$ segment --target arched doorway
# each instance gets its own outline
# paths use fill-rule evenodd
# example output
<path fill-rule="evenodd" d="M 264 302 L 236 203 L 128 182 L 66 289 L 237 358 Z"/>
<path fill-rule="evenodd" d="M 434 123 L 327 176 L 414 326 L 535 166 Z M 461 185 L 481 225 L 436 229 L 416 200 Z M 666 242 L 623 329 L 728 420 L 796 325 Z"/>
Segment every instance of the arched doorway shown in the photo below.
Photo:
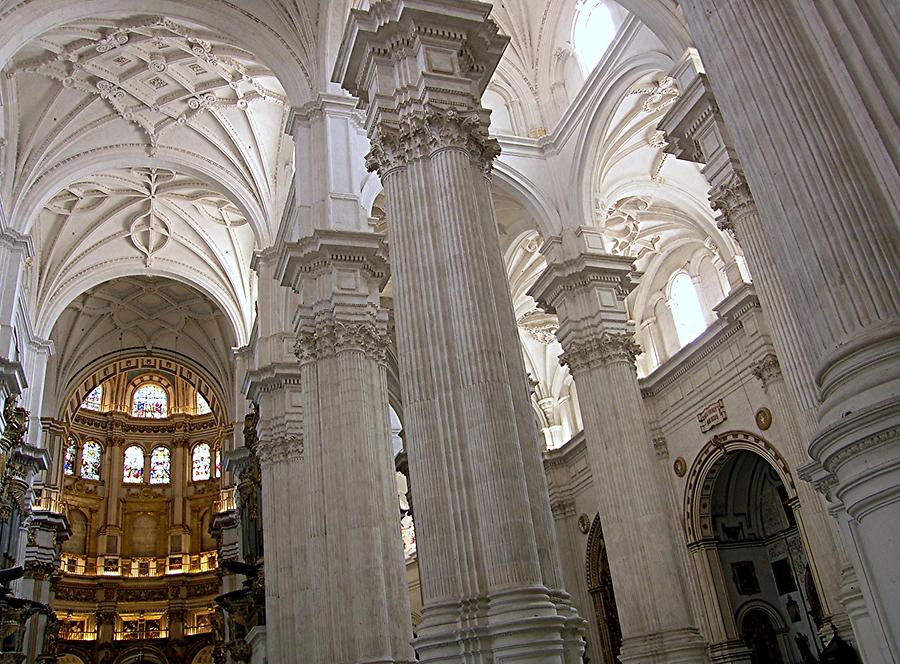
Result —
<path fill-rule="evenodd" d="M 593 520 L 588 537 L 586 566 L 588 589 L 593 603 L 594 615 L 600 636 L 599 651 L 602 664 L 617 664 L 622 642 L 622 637 L 612 580 L 609 569 L 607 554 L 599 513 Z"/>
<path fill-rule="evenodd" d="M 784 460 L 771 444 L 747 432 L 732 431 L 716 436 L 699 454 L 689 475 L 686 498 L 686 533 L 701 586 L 708 589 L 704 600 L 721 606 L 721 640 L 741 640 L 751 652 L 753 663 L 804 662 L 818 656 L 822 649 L 817 623 L 821 617 L 815 585 L 811 580 L 809 560 L 796 515 L 799 504 L 791 475 Z"/>

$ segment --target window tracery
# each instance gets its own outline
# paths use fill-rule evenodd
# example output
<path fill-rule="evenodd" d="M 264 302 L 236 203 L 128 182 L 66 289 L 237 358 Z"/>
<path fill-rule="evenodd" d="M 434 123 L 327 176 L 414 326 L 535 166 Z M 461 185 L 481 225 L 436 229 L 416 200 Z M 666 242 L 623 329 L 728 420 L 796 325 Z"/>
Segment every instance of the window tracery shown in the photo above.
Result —
<path fill-rule="evenodd" d="M 221 452 L 218 446 L 215 450 L 215 476 L 217 479 L 221 477 Z"/>
<path fill-rule="evenodd" d="M 100 470 L 102 459 L 102 446 L 97 441 L 89 440 L 83 445 L 81 456 L 81 477 L 86 479 L 95 480 L 100 480 Z"/>
<path fill-rule="evenodd" d="M 103 392 L 102 385 L 96 385 L 88 394 L 83 401 L 81 407 L 89 410 L 100 411 L 102 407 L 102 394 Z"/>
<path fill-rule="evenodd" d="M 72 477 L 75 473 L 75 468 L 77 453 L 77 441 L 75 437 L 69 434 L 67 441 L 64 454 L 63 463 L 64 474 Z"/>
<path fill-rule="evenodd" d="M 196 445 L 192 452 L 192 480 L 197 481 L 208 480 L 211 476 L 211 450 L 209 444 L 204 442 Z"/>
<path fill-rule="evenodd" d="M 152 450 L 150 461 L 150 484 L 166 484 L 170 482 L 171 468 L 171 454 L 168 448 L 161 446 Z"/>
<path fill-rule="evenodd" d="M 131 414 L 136 417 L 147 418 L 164 418 L 168 416 L 168 395 L 165 389 L 161 385 L 154 383 L 149 383 L 140 386 L 134 392 L 132 400 L 132 405 Z"/>
<path fill-rule="evenodd" d="M 141 447 L 134 445 L 127 448 L 124 453 L 123 472 L 123 483 L 140 483 L 143 481 L 144 461 L 144 452 Z"/>
<path fill-rule="evenodd" d="M 703 313 L 698 294 L 692 279 L 686 272 L 680 271 L 672 280 L 670 287 L 669 303 L 676 329 L 677 336 L 682 347 L 694 340 L 706 329 L 706 321 Z"/>

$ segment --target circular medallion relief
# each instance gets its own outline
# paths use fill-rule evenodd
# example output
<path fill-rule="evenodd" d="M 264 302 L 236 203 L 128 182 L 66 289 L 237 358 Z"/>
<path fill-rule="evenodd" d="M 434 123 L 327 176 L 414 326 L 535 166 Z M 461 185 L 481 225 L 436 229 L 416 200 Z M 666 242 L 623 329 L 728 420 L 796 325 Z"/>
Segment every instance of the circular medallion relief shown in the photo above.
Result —
<path fill-rule="evenodd" d="M 683 457 L 679 457 L 674 461 L 673 468 L 674 472 L 678 477 L 682 477 L 686 474 L 687 470 L 687 465 L 685 460 Z"/>
<path fill-rule="evenodd" d="M 767 408 L 763 407 L 756 411 L 755 417 L 755 421 L 759 429 L 763 431 L 769 429 L 772 423 L 772 412 Z"/>
<path fill-rule="evenodd" d="M 587 534 L 589 532 L 591 521 L 587 514 L 582 513 L 578 519 L 578 525 L 579 529 L 583 534 Z"/>

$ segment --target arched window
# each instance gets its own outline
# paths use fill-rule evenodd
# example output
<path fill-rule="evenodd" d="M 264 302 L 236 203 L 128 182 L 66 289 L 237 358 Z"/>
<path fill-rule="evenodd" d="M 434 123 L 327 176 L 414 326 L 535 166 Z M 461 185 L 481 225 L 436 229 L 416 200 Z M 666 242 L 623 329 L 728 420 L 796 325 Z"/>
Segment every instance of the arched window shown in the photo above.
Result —
<path fill-rule="evenodd" d="M 82 448 L 81 459 L 81 477 L 93 480 L 100 480 L 100 470 L 102 458 L 102 446 L 97 442 L 92 440 L 86 442 Z"/>
<path fill-rule="evenodd" d="M 123 483 L 140 483 L 143 481 L 144 461 L 144 452 L 142 448 L 135 445 L 127 448 L 124 453 L 123 474 Z"/>
<path fill-rule="evenodd" d="M 196 406 L 195 410 L 197 415 L 202 415 L 210 413 L 211 409 L 208 402 L 204 396 L 198 391 L 196 394 Z"/>
<path fill-rule="evenodd" d="M 192 454 L 192 481 L 208 480 L 211 476 L 211 452 L 209 444 L 205 443 L 199 443 L 194 448 Z"/>
<path fill-rule="evenodd" d="M 161 385 L 154 383 L 147 383 L 137 388 L 133 394 L 131 414 L 136 417 L 149 418 L 164 418 L 168 416 L 168 395 L 165 389 Z"/>
<path fill-rule="evenodd" d="M 216 448 L 215 453 L 215 477 L 220 479 L 221 475 L 221 452 L 219 448 Z"/>
<path fill-rule="evenodd" d="M 701 334 L 706 328 L 706 323 L 697 292 L 692 279 L 686 272 L 679 272 L 671 282 L 669 301 L 680 345 L 684 346 Z"/>
<path fill-rule="evenodd" d="M 168 448 L 160 446 L 152 450 L 150 462 L 150 484 L 166 484 L 170 482 L 171 460 L 170 452 Z"/>
<path fill-rule="evenodd" d="M 77 453 L 77 441 L 74 436 L 69 435 L 67 440 L 63 458 L 64 474 L 71 476 L 75 474 L 75 468 Z"/>
<path fill-rule="evenodd" d="M 102 385 L 97 385 L 85 398 L 82 403 L 81 407 L 85 409 L 97 411 L 101 410 L 102 398 Z"/>
<path fill-rule="evenodd" d="M 580 0 L 577 6 L 572 39 L 574 48 L 580 65 L 585 74 L 590 73 L 598 63 L 614 39 L 617 28 L 610 9 L 604 0 Z"/>

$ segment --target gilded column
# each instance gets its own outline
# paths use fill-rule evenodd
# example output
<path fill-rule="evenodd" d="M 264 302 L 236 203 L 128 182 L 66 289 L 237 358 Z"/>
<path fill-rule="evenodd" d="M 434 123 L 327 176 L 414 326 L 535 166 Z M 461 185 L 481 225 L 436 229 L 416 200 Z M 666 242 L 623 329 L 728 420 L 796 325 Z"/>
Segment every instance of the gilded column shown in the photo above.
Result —
<path fill-rule="evenodd" d="M 536 429 L 528 407 L 528 394 L 490 192 L 489 172 L 499 146 L 487 136 L 489 114 L 478 102 L 508 41 L 488 18 L 490 5 L 460 0 L 412 2 L 394 0 L 375 4 L 370 11 L 352 11 L 339 54 L 334 80 L 361 100 L 372 145 L 367 167 L 379 174 L 386 192 L 398 346 L 411 478 L 416 506 L 416 527 L 424 606 L 415 646 L 422 662 L 463 662 L 477 656 L 498 661 L 580 662 L 583 625 L 564 591 Z"/>
<path fill-rule="evenodd" d="M 665 491 L 660 485 L 659 472 L 637 380 L 635 358 L 638 350 L 623 299 L 637 285 L 631 258 L 603 254 L 603 239 L 596 230 L 582 227 L 546 241 L 543 250 L 549 265 L 529 293 L 547 310 L 558 315 L 561 323 L 557 334 L 564 351 L 560 361 L 570 367 L 578 389 L 588 456 L 606 543 L 623 637 L 621 662 L 695 663 L 707 661 L 706 644 L 695 625 L 689 600 L 689 591 L 673 538 Z"/>
<path fill-rule="evenodd" d="M 410 610 L 399 524 L 399 511 L 388 410 L 386 361 L 388 312 L 380 305 L 380 292 L 389 277 L 382 237 L 364 232 L 318 230 L 294 243 L 286 243 L 279 262 L 278 278 L 299 293 L 300 305 L 295 316 L 296 352 L 300 365 L 303 422 L 303 437 L 299 452 L 299 476 L 292 481 L 300 493 L 292 511 L 299 513 L 299 529 L 292 534 L 298 556 L 316 572 L 298 580 L 297 594 L 290 598 L 299 619 L 296 647 L 285 663 L 299 659 L 310 664 L 349 663 L 406 663 L 414 661 Z"/>

